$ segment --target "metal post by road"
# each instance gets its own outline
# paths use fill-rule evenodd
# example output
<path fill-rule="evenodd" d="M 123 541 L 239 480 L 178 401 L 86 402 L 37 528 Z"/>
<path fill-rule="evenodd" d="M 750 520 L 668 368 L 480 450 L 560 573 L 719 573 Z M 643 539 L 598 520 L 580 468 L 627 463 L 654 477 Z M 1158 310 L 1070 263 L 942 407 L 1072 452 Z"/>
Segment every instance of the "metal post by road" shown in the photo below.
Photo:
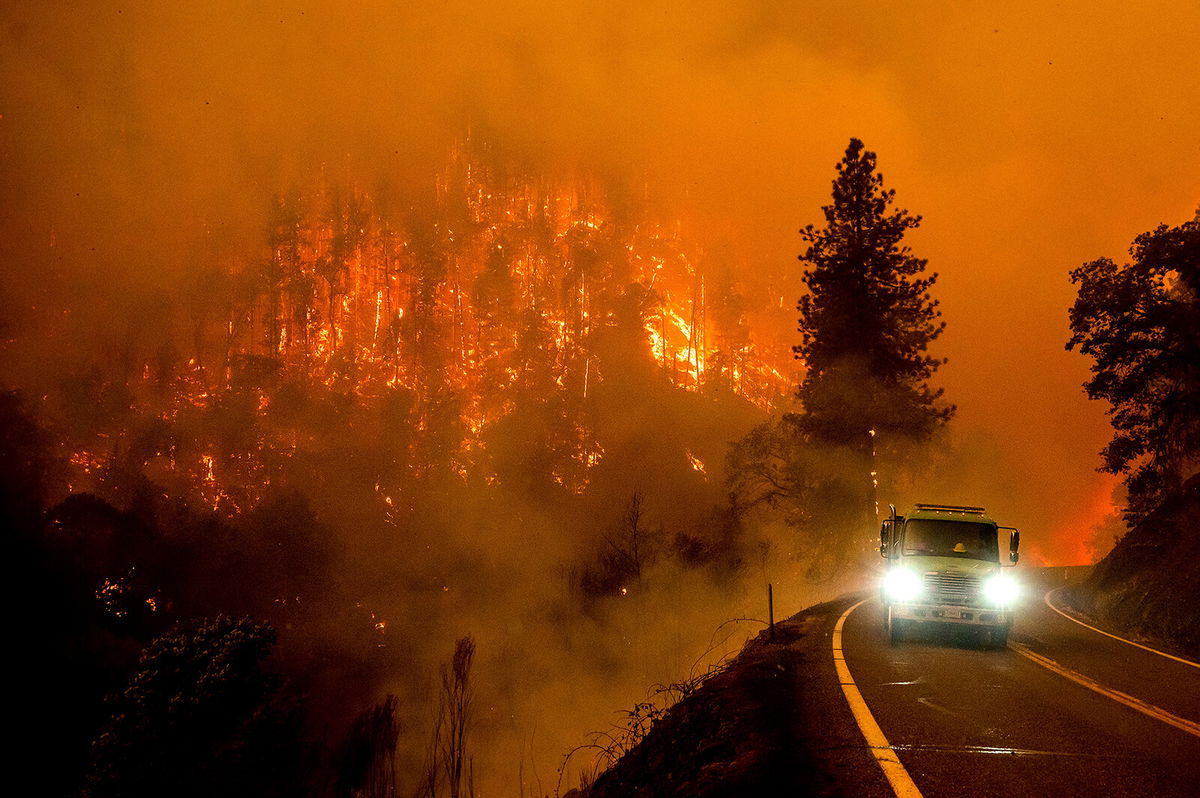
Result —
<path fill-rule="evenodd" d="M 769 629 L 769 639 L 773 641 L 774 639 L 774 629 L 773 602 L 773 586 L 769 582 L 768 587 L 768 607 Z"/>

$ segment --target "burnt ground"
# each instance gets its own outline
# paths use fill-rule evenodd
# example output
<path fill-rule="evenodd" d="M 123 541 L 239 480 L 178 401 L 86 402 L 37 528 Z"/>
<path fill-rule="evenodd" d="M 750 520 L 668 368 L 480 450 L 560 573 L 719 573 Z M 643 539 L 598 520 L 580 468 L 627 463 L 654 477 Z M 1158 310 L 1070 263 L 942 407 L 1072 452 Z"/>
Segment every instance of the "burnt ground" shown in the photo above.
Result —
<path fill-rule="evenodd" d="M 1200 478 L 1199 474 L 1187 482 L 1182 489 L 1121 539 L 1109 554 L 1098 563 L 1083 582 L 1064 591 L 1064 597 L 1071 606 L 1118 633 L 1192 659 L 1200 659 Z"/>
<path fill-rule="evenodd" d="M 774 641 L 765 631 L 751 641 L 727 669 L 705 682 L 698 690 L 671 708 L 635 748 L 597 779 L 586 798 L 614 798 L 618 796 L 712 798 L 742 796 L 827 796 L 873 794 L 886 784 L 879 769 L 867 752 L 837 683 L 830 647 L 832 627 L 849 603 L 845 598 L 806 609 L 776 626 Z"/>

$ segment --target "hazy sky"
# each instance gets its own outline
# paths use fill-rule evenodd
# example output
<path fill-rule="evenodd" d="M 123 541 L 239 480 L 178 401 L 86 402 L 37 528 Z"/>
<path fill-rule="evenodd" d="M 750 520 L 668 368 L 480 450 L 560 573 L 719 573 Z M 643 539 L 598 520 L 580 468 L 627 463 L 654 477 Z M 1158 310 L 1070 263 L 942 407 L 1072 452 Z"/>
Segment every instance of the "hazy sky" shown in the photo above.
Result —
<path fill-rule="evenodd" d="M 1200 200 L 1200 13 L 1196 3 L 1010 2 L 995 10 L 948 2 L 388 2 L 9 2 L 0 9 L 0 260 L 9 323 L 30 330 L 37 294 L 59 277 L 96 290 L 131 285 L 171 286 L 187 272 L 196 231 L 206 226 L 232 239 L 259 236 L 263 198 L 294 177 L 329 167 L 364 177 L 412 174 L 470 121 L 518 157 L 550 166 L 570 165 L 647 184 L 706 235 L 729 244 L 766 274 L 796 268 L 800 226 L 817 221 L 838 159 L 850 135 L 865 139 L 901 204 L 926 219 L 910 243 L 941 277 L 937 290 L 949 327 L 936 352 L 951 359 L 940 380 L 959 409 L 954 476 L 937 477 L 918 499 L 982 501 L 1025 530 L 1030 551 L 1077 560 L 1078 541 L 1105 512 L 1112 481 L 1093 472 L 1108 431 L 1102 408 L 1082 397 L 1087 362 L 1064 350 L 1070 267 L 1099 256 L 1122 257 L 1133 236 L 1156 225 L 1190 219 Z"/>

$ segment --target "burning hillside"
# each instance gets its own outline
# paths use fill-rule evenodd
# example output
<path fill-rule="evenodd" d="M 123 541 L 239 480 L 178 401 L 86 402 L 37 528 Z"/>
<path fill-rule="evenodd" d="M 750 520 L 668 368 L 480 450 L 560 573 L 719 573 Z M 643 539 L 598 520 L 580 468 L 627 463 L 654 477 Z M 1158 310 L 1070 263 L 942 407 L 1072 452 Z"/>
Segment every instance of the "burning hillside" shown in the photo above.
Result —
<path fill-rule="evenodd" d="M 311 193 L 283 192 L 271 201 L 268 229 L 260 252 L 228 253 L 198 268 L 201 290 L 163 310 L 165 332 L 150 342 L 126 342 L 120 374 L 93 373 L 93 384 L 75 391 L 82 402 L 127 405 L 80 432 L 82 446 L 70 454 L 74 489 L 92 488 L 115 458 L 133 456 L 161 480 L 188 482 L 213 507 L 231 512 L 251 507 L 278 472 L 278 462 L 305 450 L 306 441 L 296 419 L 306 396 L 319 395 L 385 416 L 395 425 L 403 415 L 412 432 L 393 452 L 396 479 L 419 478 L 431 467 L 432 448 L 461 479 L 491 484 L 498 478 L 489 456 L 488 437 L 521 402 L 553 400 L 553 482 L 573 493 L 585 491 L 589 472 L 606 454 L 589 417 L 589 399 L 599 383 L 626 369 L 647 368 L 678 390 L 735 396 L 769 412 L 795 385 L 796 369 L 787 342 L 769 332 L 788 313 L 783 296 L 747 295 L 739 285 L 738 271 L 747 264 L 713 255 L 685 235 L 682 223 L 659 221 L 637 202 L 613 200 L 593 181 L 520 177 L 486 163 L 466 145 L 454 149 L 427 195 L 408 197 L 321 184 Z M 251 419 L 273 419 L 276 428 L 233 446 L 204 433 L 189 441 L 129 428 L 130 418 L 153 419 L 160 429 L 223 410 Z M 392 507 L 399 487 L 381 479 L 374 485 L 382 501 Z M 694 469 L 704 471 L 704 462 L 689 453 Z"/>
<path fill-rule="evenodd" d="M 306 188 L 265 195 L 260 239 L 236 244 L 205 230 L 187 279 L 126 315 L 127 323 L 78 334 L 95 311 L 62 294 L 61 337 L 80 342 L 54 351 L 70 368 L 45 372 L 27 409 L 44 427 L 49 469 L 37 477 L 47 525 L 33 536 L 78 576 L 80 604 L 62 610 L 85 628 L 102 629 L 130 653 L 167 632 L 184 641 L 195 619 L 248 615 L 278 630 L 278 663 L 292 689 L 304 692 L 304 738 L 323 751 L 384 705 L 401 738 L 396 758 L 410 782 L 430 766 L 422 752 L 440 727 L 427 717 L 439 694 L 429 680 L 444 653 L 466 633 L 479 642 L 478 709 L 472 721 L 482 783 L 509 786 L 514 765 L 547 774 L 604 714 L 637 698 L 645 684 L 672 678 L 718 655 L 707 635 L 721 622 L 755 604 L 772 568 L 789 568 L 793 551 L 781 531 L 746 530 L 725 489 L 726 446 L 789 399 L 798 375 L 786 332 L 794 323 L 789 302 L 764 279 L 742 280 L 746 262 L 691 238 L 686 223 L 657 217 L 652 203 L 590 178 L 529 175 L 470 143 L 451 149 L 435 180 L 408 190 L 316 179 Z M 111 662 L 69 698 L 99 718 L 101 696 L 117 689 L 137 664 L 99 644 L 86 656 Z M 213 634 L 274 634 L 265 627 L 227 627 L 216 621 L 202 628 L 205 646 Z M 344 754 L 331 748 L 304 778 L 327 779 Z"/>

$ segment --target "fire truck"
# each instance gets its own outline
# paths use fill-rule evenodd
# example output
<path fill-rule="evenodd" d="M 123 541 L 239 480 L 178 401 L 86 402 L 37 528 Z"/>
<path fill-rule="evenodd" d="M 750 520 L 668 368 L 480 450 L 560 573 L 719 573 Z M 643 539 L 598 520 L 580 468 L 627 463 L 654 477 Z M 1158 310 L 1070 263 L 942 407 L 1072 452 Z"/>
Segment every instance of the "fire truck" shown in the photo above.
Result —
<path fill-rule="evenodd" d="M 904 516 L 897 515 L 894 505 L 880 530 L 880 554 L 888 561 L 881 587 L 886 633 L 892 645 L 900 641 L 907 630 L 921 625 L 972 627 L 994 647 L 1005 647 L 1013 620 L 1013 606 L 1020 593 L 1017 581 L 1003 569 L 1018 562 L 1019 530 L 998 525 L 982 507 L 933 504 L 918 504 Z M 1008 532 L 1008 551 L 1002 559 L 999 545 L 1002 532 Z"/>

